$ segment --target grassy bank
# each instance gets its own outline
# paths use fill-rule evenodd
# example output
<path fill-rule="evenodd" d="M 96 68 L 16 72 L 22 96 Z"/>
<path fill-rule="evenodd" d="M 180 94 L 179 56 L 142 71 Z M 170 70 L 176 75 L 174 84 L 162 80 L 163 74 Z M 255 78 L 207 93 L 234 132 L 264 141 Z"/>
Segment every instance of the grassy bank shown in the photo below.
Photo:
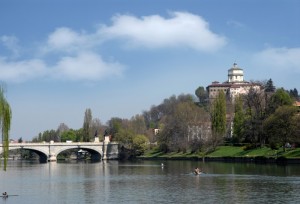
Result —
<path fill-rule="evenodd" d="M 215 151 L 208 154 L 204 154 L 200 152 L 196 153 L 184 152 L 176 152 L 164 153 L 156 149 L 149 150 L 142 156 L 139 158 L 150 159 L 188 159 L 201 159 L 204 157 L 209 159 L 209 158 L 213 159 L 220 158 L 258 158 L 275 159 L 279 158 L 294 159 L 300 159 L 300 148 L 290 149 L 283 150 L 282 148 L 277 150 L 273 150 L 266 147 L 247 150 L 243 147 L 227 146 L 219 146 Z"/>

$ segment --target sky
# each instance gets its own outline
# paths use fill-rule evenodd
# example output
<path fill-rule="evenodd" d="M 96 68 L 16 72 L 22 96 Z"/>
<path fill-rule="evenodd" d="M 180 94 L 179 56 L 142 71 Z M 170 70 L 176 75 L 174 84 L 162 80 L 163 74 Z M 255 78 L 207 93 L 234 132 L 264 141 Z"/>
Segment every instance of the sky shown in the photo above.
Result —
<path fill-rule="evenodd" d="M 200 86 L 206 87 L 213 81 L 227 81 L 227 72 L 235 62 L 244 70 L 244 79 L 248 81 L 253 80 L 265 81 L 271 78 L 276 88 L 295 89 L 300 90 L 300 1 L 296 0 L 167 0 L 36 0 L 19 1 L 15 0 L 0 0 L 0 84 L 6 90 L 5 95 L 12 109 L 12 121 L 10 137 L 16 139 L 30 140 L 41 132 L 58 128 L 61 123 L 65 123 L 69 128 L 77 129 L 82 128 L 85 110 L 90 107 L 93 118 L 98 118 L 104 124 L 113 117 L 128 119 L 149 110 L 154 105 L 159 105 L 165 99 L 173 95 L 188 94 L 194 95 L 196 89 Z"/>

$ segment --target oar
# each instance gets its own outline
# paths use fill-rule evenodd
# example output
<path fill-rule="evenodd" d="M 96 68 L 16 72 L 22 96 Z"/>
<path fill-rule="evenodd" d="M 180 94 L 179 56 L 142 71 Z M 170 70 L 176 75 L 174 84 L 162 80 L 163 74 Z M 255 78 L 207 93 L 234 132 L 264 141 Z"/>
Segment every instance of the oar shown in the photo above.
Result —
<path fill-rule="evenodd" d="M 15 196 L 20 196 L 18 195 L 1 195 L 0 197 L 4 197 Z"/>

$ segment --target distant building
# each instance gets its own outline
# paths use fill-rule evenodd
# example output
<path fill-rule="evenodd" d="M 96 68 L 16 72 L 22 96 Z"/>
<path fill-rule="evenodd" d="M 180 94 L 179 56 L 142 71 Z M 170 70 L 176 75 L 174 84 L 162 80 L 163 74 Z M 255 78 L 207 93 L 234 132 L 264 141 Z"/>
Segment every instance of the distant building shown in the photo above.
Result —
<path fill-rule="evenodd" d="M 299 101 L 295 101 L 294 104 L 294 106 L 298 107 L 298 111 L 300 114 L 300 102 Z"/>
<path fill-rule="evenodd" d="M 232 101 L 238 95 L 243 94 L 247 94 L 251 88 L 252 88 L 256 90 L 260 90 L 261 86 L 257 84 L 248 82 L 244 80 L 244 74 L 243 69 L 237 66 L 237 63 L 234 63 L 232 67 L 228 70 L 228 80 L 222 83 L 220 83 L 217 81 L 211 82 L 213 83 L 208 86 L 207 85 L 207 90 L 210 101 L 211 100 L 215 99 L 217 96 L 219 91 L 223 91 L 227 97 L 228 96 Z"/>

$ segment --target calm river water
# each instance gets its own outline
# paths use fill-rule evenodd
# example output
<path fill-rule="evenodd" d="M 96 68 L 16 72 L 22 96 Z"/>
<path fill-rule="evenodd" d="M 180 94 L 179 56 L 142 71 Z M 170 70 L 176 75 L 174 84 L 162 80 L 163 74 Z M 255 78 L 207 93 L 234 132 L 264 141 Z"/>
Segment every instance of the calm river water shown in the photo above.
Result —
<path fill-rule="evenodd" d="M 190 203 L 300 203 L 300 165 L 279 166 L 274 164 L 270 165 L 208 162 L 204 163 L 195 161 L 163 161 L 165 167 L 161 167 L 161 161 L 150 161 L 122 162 L 114 161 L 94 163 L 75 162 L 71 163 L 48 163 L 42 164 L 23 161 L 10 161 L 6 172 L 0 169 L 0 191 L 18 195 L 9 197 L 5 199 L 0 199 L 0 203 L 44 204 L 73 203 Z M 198 176 L 192 175 L 192 170 L 197 166 L 201 167 L 206 173 Z"/>

